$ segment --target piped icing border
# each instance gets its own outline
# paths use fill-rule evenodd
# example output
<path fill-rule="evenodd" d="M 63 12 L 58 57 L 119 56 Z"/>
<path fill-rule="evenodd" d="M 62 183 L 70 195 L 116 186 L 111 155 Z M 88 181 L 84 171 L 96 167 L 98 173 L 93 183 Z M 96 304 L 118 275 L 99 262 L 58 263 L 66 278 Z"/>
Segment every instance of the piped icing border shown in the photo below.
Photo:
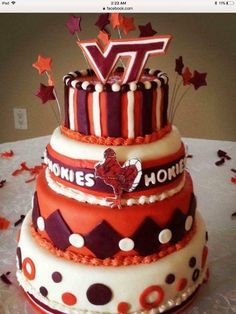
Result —
<path fill-rule="evenodd" d="M 140 81 L 121 85 L 119 83 L 121 74 L 124 69 L 119 67 L 119 71 L 115 71 L 111 79 L 111 83 L 101 84 L 95 76 L 93 71 L 87 70 L 82 72 L 71 72 L 64 77 L 65 89 L 65 122 L 64 127 L 85 136 L 92 136 L 105 138 L 130 139 L 134 141 L 137 137 L 146 138 L 146 134 L 150 138 L 158 139 L 157 132 L 164 128 L 168 125 L 167 113 L 168 105 L 168 79 L 165 73 L 158 71 L 147 69 L 146 68 Z M 69 136 L 72 134 L 67 132 Z"/>

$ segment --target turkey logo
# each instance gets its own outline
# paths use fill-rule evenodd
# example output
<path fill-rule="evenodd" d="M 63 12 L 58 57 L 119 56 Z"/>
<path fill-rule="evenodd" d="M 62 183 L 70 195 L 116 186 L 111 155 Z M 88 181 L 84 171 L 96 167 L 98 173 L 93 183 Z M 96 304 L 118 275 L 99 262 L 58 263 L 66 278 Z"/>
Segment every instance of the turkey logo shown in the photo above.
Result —
<path fill-rule="evenodd" d="M 112 187 L 115 197 L 115 201 L 113 201 L 113 205 L 121 207 L 121 198 L 123 191 L 130 192 L 134 190 L 138 185 L 140 181 L 142 174 L 142 168 L 140 160 L 136 158 L 128 159 L 121 167 L 116 158 L 116 154 L 114 150 L 109 148 L 104 151 L 104 160 L 96 164 L 95 169 L 95 177 L 102 179 L 104 183 Z"/>

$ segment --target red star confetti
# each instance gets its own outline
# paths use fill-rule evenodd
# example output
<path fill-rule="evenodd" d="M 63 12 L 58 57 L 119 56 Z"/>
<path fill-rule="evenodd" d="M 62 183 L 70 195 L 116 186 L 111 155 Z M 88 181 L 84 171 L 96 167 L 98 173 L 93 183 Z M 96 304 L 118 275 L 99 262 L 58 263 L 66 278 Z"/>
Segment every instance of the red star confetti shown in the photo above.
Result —
<path fill-rule="evenodd" d="M 1 180 L 0 183 L 0 188 L 3 188 L 4 184 L 5 186 L 6 180 Z"/>
<path fill-rule="evenodd" d="M 123 15 L 121 20 L 120 18 L 120 27 L 126 36 L 130 31 L 132 31 L 136 29 L 136 28 L 134 24 L 134 18 L 132 17 L 125 17 Z"/>
<path fill-rule="evenodd" d="M 117 28 L 118 27 L 119 29 L 120 25 L 120 24 L 123 18 L 120 13 L 112 13 L 110 16 L 110 22 L 113 29 Z"/>
<path fill-rule="evenodd" d="M 101 41 L 104 46 L 107 46 L 109 44 L 110 36 L 110 35 L 107 31 L 103 30 L 101 31 L 100 31 L 98 35 L 98 39 Z"/>
<path fill-rule="evenodd" d="M 184 86 L 189 85 L 191 84 L 190 79 L 192 78 L 192 74 L 188 67 L 187 66 L 182 74 L 183 80 L 183 84 Z"/>
<path fill-rule="evenodd" d="M 54 86 L 47 86 L 41 83 L 40 82 L 40 87 L 36 94 L 36 96 L 37 96 L 41 99 L 43 104 L 50 100 L 55 100 L 54 90 Z"/>
<path fill-rule="evenodd" d="M 9 158 L 13 156 L 14 154 L 14 153 L 11 149 L 10 151 L 6 151 L 0 154 L 0 157 L 3 158 Z"/>
<path fill-rule="evenodd" d="M 100 30 L 103 30 L 107 24 L 108 25 L 110 22 L 109 17 L 109 13 L 102 13 L 104 14 L 100 14 L 97 21 L 96 20 L 95 24 Z"/>
<path fill-rule="evenodd" d="M 138 27 L 140 31 L 140 33 L 139 37 L 147 37 L 155 35 L 157 33 L 152 27 L 151 23 L 150 22 L 145 25 L 139 25 Z"/>
<path fill-rule="evenodd" d="M 38 56 L 38 60 L 34 63 L 31 65 L 38 70 L 39 74 L 41 74 L 45 72 L 46 71 L 51 71 L 51 68 L 52 60 L 49 56 L 49 58 L 44 57 L 40 55 Z"/>
<path fill-rule="evenodd" d="M 71 15 L 69 19 L 67 20 L 66 25 L 67 28 L 72 35 L 73 35 L 77 32 L 80 32 L 81 31 L 81 27 L 80 25 L 81 21 L 81 17 L 77 16 Z"/>
<path fill-rule="evenodd" d="M 190 83 L 194 85 L 195 90 L 199 89 L 202 86 L 206 86 L 207 84 L 206 79 L 207 73 L 199 73 L 198 71 L 194 71 L 194 75 L 193 76 L 190 80 Z"/>
<path fill-rule="evenodd" d="M 0 230 L 4 230 L 8 229 L 10 225 L 10 221 L 9 221 L 5 218 L 0 216 Z"/>
<path fill-rule="evenodd" d="M 20 174 L 25 171 L 29 172 L 31 176 L 34 176 L 28 180 L 24 181 L 27 183 L 31 182 L 35 180 L 37 176 L 40 172 L 45 166 L 46 165 L 42 163 L 42 164 L 34 166 L 35 167 L 28 167 L 26 164 L 26 162 L 22 162 L 20 165 L 20 168 L 19 168 L 12 173 L 12 176 L 16 176 Z"/>

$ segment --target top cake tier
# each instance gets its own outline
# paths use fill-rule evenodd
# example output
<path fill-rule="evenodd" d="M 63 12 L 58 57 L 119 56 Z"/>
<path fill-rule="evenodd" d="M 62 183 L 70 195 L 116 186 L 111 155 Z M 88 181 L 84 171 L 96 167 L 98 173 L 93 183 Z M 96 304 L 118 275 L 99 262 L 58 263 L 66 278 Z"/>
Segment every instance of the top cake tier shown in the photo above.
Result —
<path fill-rule="evenodd" d="M 79 71 L 71 72 L 64 77 L 65 91 L 65 123 L 61 130 L 70 137 L 81 140 L 88 139 L 89 136 L 93 136 L 93 142 L 100 142 L 101 138 L 105 139 L 110 138 L 126 140 L 128 144 L 143 142 L 142 139 L 149 142 L 157 139 L 170 131 L 170 127 L 167 116 L 168 102 L 168 79 L 166 74 L 158 70 L 145 69 L 139 81 L 126 84 L 121 84 L 121 79 L 124 68 L 118 67 L 110 77 L 106 84 L 102 84 L 97 78 L 92 70 Z M 122 140 L 120 144 L 124 144 Z"/>

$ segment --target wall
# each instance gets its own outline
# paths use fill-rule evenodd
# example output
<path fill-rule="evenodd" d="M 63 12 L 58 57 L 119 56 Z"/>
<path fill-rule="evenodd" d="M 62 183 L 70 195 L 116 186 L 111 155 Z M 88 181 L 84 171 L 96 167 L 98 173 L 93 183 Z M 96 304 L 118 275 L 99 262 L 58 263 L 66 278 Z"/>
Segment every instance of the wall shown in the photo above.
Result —
<path fill-rule="evenodd" d="M 187 66 L 200 72 L 208 72 L 207 80 L 209 85 L 200 89 L 196 93 L 193 89 L 188 93 L 177 113 L 174 122 L 179 128 L 183 136 L 227 140 L 236 140 L 236 107 L 235 102 L 236 90 L 235 86 L 236 78 L 236 14 L 133 14 L 136 25 L 143 25 L 150 21 L 154 29 L 160 34 L 173 34 L 173 39 L 166 56 L 150 58 L 149 67 L 161 69 L 169 74 L 172 92 L 175 78 L 174 66 L 175 58 L 182 55 Z M 63 86 L 62 79 L 63 75 L 73 70 L 86 68 L 86 64 L 80 51 L 75 42 L 75 37 L 71 36 L 65 27 L 69 14 L 0 14 L 0 75 L 1 79 L 0 90 L 0 119 L 1 123 L 0 134 L 0 142 L 12 141 L 50 134 L 57 125 L 51 106 L 57 107 L 53 101 L 42 106 L 38 98 L 34 96 L 40 82 L 46 83 L 45 75 L 40 77 L 31 65 L 37 58 L 38 54 L 53 57 L 53 71 L 57 82 L 56 87 L 62 104 L 63 102 Z M 98 29 L 94 24 L 97 18 L 98 14 L 82 14 L 82 31 L 80 35 L 81 39 L 97 37 Z M 13 107 L 22 107 L 27 108 L 29 130 L 14 130 Z M 129 36 L 137 36 L 140 32 L 134 31 Z M 117 36 L 115 31 L 113 36 Z"/>

